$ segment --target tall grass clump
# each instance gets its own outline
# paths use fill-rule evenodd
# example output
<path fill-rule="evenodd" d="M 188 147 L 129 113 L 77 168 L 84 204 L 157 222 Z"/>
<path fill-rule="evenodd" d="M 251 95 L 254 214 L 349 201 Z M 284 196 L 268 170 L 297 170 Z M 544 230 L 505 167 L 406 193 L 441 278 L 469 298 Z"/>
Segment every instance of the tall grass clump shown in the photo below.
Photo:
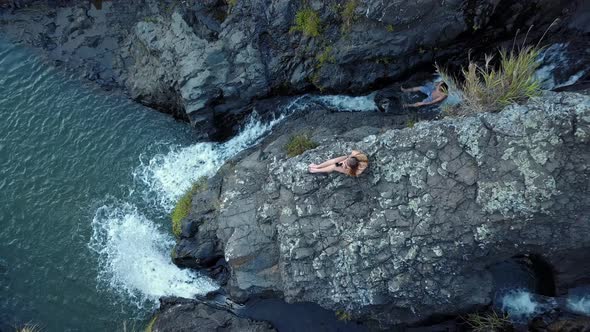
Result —
<path fill-rule="evenodd" d="M 540 94 L 541 89 L 540 84 L 534 75 L 539 65 L 537 58 L 540 52 L 539 47 L 527 46 L 517 51 L 513 50 L 509 52 L 505 50 L 499 51 L 500 59 L 497 68 L 492 65 L 493 56 L 485 55 L 485 63 L 481 66 L 470 60 L 467 69 L 462 69 L 462 80 L 461 84 L 437 65 L 437 69 L 443 79 L 451 87 L 457 88 L 463 102 L 461 106 L 456 109 L 457 115 L 467 115 L 480 112 L 497 112 L 507 105 L 517 102 L 521 102 Z"/>
<path fill-rule="evenodd" d="M 176 205 L 171 214 L 172 226 L 172 231 L 175 236 L 179 237 L 181 233 L 181 221 L 188 216 L 191 207 L 193 195 L 200 191 L 206 189 L 206 178 L 202 178 L 195 182 L 192 186 L 179 200 Z"/>
<path fill-rule="evenodd" d="M 317 12 L 312 9 L 308 7 L 300 10 L 296 13 L 295 20 L 295 26 L 291 27 L 290 32 L 301 32 L 305 35 L 311 37 L 318 37 L 320 34 L 320 18 Z"/>
<path fill-rule="evenodd" d="M 449 87 L 448 95 L 455 94 L 462 99 L 462 104 L 455 107 L 448 108 L 449 115 L 467 115 L 480 112 L 496 112 L 510 104 L 524 101 L 530 98 L 540 95 L 542 85 L 534 75 L 540 64 L 537 60 L 542 49 L 539 45 L 549 30 L 560 22 L 559 18 L 555 19 L 541 37 L 535 46 L 524 46 L 533 25 L 529 29 L 520 48 L 515 47 L 517 32 L 511 51 L 499 50 L 499 56 L 500 60 L 497 66 L 492 65 L 493 56 L 486 54 L 483 67 L 470 60 L 467 69 L 462 69 L 462 79 L 461 83 L 437 65 L 437 70 Z"/>
<path fill-rule="evenodd" d="M 308 150 L 316 148 L 319 145 L 310 138 L 308 134 L 299 134 L 291 137 L 289 141 L 285 146 L 286 153 L 289 157 L 293 157 L 299 155 Z"/>

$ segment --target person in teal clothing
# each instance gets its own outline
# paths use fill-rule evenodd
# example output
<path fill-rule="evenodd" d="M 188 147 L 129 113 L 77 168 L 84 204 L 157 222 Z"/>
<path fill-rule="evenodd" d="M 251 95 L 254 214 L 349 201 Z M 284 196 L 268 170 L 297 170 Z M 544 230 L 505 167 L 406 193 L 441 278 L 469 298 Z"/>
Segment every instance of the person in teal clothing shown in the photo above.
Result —
<path fill-rule="evenodd" d="M 437 84 L 429 83 L 423 86 L 415 87 L 406 89 L 401 87 L 402 92 L 420 92 L 428 96 L 420 102 L 415 103 L 411 104 L 403 104 L 404 107 L 416 107 L 432 105 L 441 102 L 447 98 L 448 94 L 448 87 L 446 83 L 442 82 L 435 83 Z"/>

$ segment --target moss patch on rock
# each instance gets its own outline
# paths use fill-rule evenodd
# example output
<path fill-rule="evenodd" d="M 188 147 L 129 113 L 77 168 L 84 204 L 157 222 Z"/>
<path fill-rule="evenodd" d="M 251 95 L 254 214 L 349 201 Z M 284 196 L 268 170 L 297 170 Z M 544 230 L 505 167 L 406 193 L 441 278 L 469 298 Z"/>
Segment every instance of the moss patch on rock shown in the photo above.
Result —
<path fill-rule="evenodd" d="M 198 192 L 206 189 L 206 178 L 203 177 L 193 184 L 191 188 L 179 199 L 176 205 L 171 214 L 172 226 L 172 231 L 175 236 L 179 237 L 181 232 L 181 221 L 188 216 L 192 202 L 192 196 Z"/>
<path fill-rule="evenodd" d="M 319 144 L 313 141 L 309 136 L 309 134 L 299 134 L 291 137 L 289 141 L 285 146 L 286 153 L 289 157 L 293 157 L 299 155 L 308 150 L 313 149 L 319 146 Z"/>
<path fill-rule="evenodd" d="M 342 16 L 343 23 L 342 30 L 344 32 L 349 32 L 353 24 L 357 17 L 356 14 L 356 10 L 358 6 L 358 0 L 348 0 L 345 4 L 341 14 Z"/>
<path fill-rule="evenodd" d="M 312 9 L 308 7 L 300 10 L 296 14 L 295 21 L 295 25 L 289 30 L 292 32 L 301 32 L 305 35 L 311 37 L 318 37 L 320 34 L 320 25 L 321 21 L 318 13 Z"/>
<path fill-rule="evenodd" d="M 149 322 L 145 329 L 145 332 L 152 332 L 153 328 L 154 325 L 157 319 L 157 315 L 154 315 Z"/>

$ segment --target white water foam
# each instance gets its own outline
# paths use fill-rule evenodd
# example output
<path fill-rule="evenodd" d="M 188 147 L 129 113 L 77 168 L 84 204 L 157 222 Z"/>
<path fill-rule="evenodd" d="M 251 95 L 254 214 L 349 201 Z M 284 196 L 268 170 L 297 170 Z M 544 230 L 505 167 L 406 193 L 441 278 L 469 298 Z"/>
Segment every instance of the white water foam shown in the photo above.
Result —
<path fill-rule="evenodd" d="M 573 75 L 571 76 L 570 76 L 568 80 L 562 83 L 555 85 L 555 88 L 558 88 L 567 86 L 575 84 L 581 77 L 585 75 L 585 71 L 583 70 L 582 70 Z"/>
<path fill-rule="evenodd" d="M 574 312 L 585 315 L 590 316 L 590 295 L 586 296 L 570 296 L 568 297 L 566 302 L 567 306 L 568 309 Z"/>
<path fill-rule="evenodd" d="M 509 291 L 511 292 L 506 293 L 502 299 L 502 310 L 508 313 L 511 318 L 524 318 L 529 317 L 536 313 L 538 309 L 538 305 L 533 299 L 530 292 L 525 291 L 521 290 Z"/>
<path fill-rule="evenodd" d="M 166 154 L 160 154 L 155 156 L 135 170 L 134 176 L 140 180 L 157 199 L 159 206 L 167 212 L 171 211 L 179 197 L 190 188 L 193 183 L 202 177 L 211 177 L 222 166 L 225 161 L 247 148 L 252 146 L 264 136 L 269 133 L 272 128 L 290 114 L 304 106 L 300 102 L 301 98 L 297 98 L 286 107 L 278 118 L 266 123 L 259 120 L 257 116 L 252 116 L 240 133 L 225 143 L 204 142 L 185 147 L 176 147 Z"/>
<path fill-rule="evenodd" d="M 99 259 L 99 282 L 107 285 L 110 289 L 114 290 L 128 298 L 139 308 L 156 306 L 159 298 L 163 296 L 175 296 L 189 298 L 216 290 L 218 286 L 208 278 L 188 269 L 181 269 L 172 263 L 170 253 L 175 241 L 169 233 L 160 229 L 157 225 L 138 212 L 137 208 L 129 204 L 120 205 L 106 205 L 99 208 L 96 212 L 92 222 L 93 234 L 89 245 L 91 249 L 98 253 Z"/>
<path fill-rule="evenodd" d="M 535 75 L 536 79 L 540 82 L 543 89 L 550 90 L 575 84 L 585 73 L 585 71 L 581 70 L 571 76 L 566 80 L 562 82 L 556 82 L 554 71 L 559 68 L 567 68 L 573 60 L 568 58 L 566 50 L 567 50 L 568 43 L 557 43 L 543 50 L 536 60 L 542 65 L 536 72 Z"/>
<path fill-rule="evenodd" d="M 169 231 L 163 230 L 139 211 L 135 205 L 125 202 L 100 206 L 96 212 L 92 222 L 93 233 L 88 246 L 99 255 L 99 282 L 136 304 L 138 308 L 155 307 L 162 296 L 174 296 L 190 298 L 216 290 L 218 286 L 209 278 L 189 269 L 181 269 L 172 263 L 170 254 L 175 242 Z M 199 178 L 212 176 L 226 160 L 254 144 L 287 116 L 305 106 L 300 97 L 294 100 L 283 109 L 279 117 L 266 123 L 261 122 L 254 114 L 236 137 L 224 143 L 201 142 L 187 147 L 174 147 L 166 154 L 159 154 L 139 166 L 133 173 L 134 177 L 141 185 L 137 188 L 131 188 L 129 197 L 139 194 L 148 204 L 154 214 L 169 212 L 177 199 Z M 158 204 L 150 204 L 155 199 Z"/>
<path fill-rule="evenodd" d="M 316 100 L 330 108 L 333 108 L 337 111 L 374 111 L 379 110 L 374 100 L 375 94 L 373 93 L 368 95 L 362 96 L 331 95 L 321 96 L 316 97 Z"/>
<path fill-rule="evenodd" d="M 558 307 L 558 304 L 555 298 L 543 296 L 531 293 L 529 291 L 520 289 L 508 291 L 501 299 L 501 309 L 508 314 L 512 322 L 516 322 L 523 323 L 528 321 L 534 317 Z"/>

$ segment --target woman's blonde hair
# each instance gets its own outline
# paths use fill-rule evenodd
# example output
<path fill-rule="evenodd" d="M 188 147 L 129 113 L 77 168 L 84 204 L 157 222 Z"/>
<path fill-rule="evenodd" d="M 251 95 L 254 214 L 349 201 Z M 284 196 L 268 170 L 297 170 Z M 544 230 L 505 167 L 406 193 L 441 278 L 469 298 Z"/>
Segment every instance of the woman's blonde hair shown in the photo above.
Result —
<path fill-rule="evenodd" d="M 365 154 L 359 153 L 355 155 L 355 156 L 348 159 L 347 163 L 349 167 L 349 175 L 352 176 L 356 177 L 360 175 L 368 166 L 368 158 Z M 353 160 L 352 164 L 349 162 Z"/>

